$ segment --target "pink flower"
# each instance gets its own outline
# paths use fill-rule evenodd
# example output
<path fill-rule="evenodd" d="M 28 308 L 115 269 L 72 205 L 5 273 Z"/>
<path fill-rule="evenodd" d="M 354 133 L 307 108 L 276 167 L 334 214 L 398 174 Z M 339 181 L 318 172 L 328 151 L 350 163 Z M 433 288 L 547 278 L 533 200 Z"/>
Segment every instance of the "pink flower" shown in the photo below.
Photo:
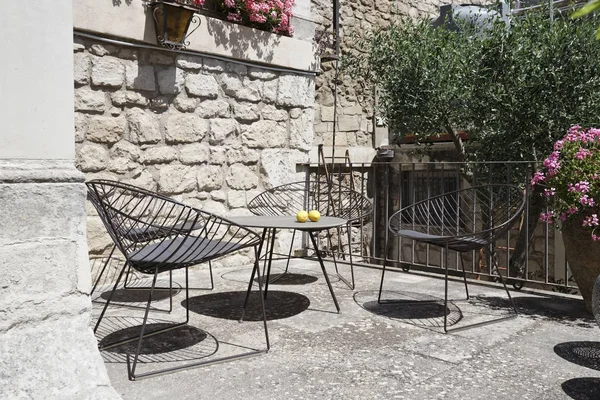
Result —
<path fill-rule="evenodd" d="M 590 216 L 585 217 L 585 218 L 583 222 L 583 226 L 598 226 L 599 223 L 597 214 L 593 214 Z"/>
<path fill-rule="evenodd" d="M 589 192 L 590 186 L 589 182 L 585 181 L 581 181 L 573 185 L 570 182 L 568 185 L 568 191 L 570 192 L 574 192 L 585 193 Z"/>
<path fill-rule="evenodd" d="M 545 176 L 543 172 L 538 171 L 538 172 L 535 173 L 531 181 L 531 185 L 533 186 L 539 182 L 544 180 L 545 178 Z"/>
<path fill-rule="evenodd" d="M 553 219 L 553 211 L 550 211 L 546 213 L 541 213 L 540 217 L 540 221 L 551 223 Z"/>
<path fill-rule="evenodd" d="M 562 221 L 566 221 L 567 215 L 567 214 L 563 212 L 563 213 L 560 214 L 560 220 Z"/>
<path fill-rule="evenodd" d="M 600 241 L 600 236 L 598 236 L 593 233 L 592 234 L 592 240 L 595 241 Z"/>
<path fill-rule="evenodd" d="M 574 214 L 579 210 L 575 207 L 571 207 L 567 210 L 567 214 L 570 215 Z"/>
<path fill-rule="evenodd" d="M 587 196 L 589 195 L 583 195 L 579 200 L 579 201 L 582 205 L 586 205 L 590 207 L 593 207 L 595 204 L 594 199 L 589 197 Z"/>
<path fill-rule="evenodd" d="M 548 197 L 554 196 L 556 192 L 556 190 L 555 188 L 551 188 L 549 189 L 545 189 L 544 192 L 545 196 Z"/>
<path fill-rule="evenodd" d="M 575 154 L 576 159 L 581 160 L 587 157 L 592 155 L 592 152 L 589 150 L 582 148 L 580 148 L 576 154 L 576 156 Z"/>

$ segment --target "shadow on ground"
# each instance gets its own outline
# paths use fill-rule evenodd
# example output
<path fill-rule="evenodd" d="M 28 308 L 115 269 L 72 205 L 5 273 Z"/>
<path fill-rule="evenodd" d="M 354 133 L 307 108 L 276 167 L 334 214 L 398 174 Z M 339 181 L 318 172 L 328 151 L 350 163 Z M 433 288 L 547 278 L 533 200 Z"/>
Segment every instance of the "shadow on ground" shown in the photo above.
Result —
<path fill-rule="evenodd" d="M 590 378 L 586 377 L 584 378 L 576 378 L 565 381 L 561 386 L 564 392 L 573 399 L 580 400 L 595 400 L 600 399 L 600 378 Z"/>
<path fill-rule="evenodd" d="M 581 327 L 590 328 L 596 327 L 596 322 L 592 315 L 587 312 L 582 300 L 563 298 L 534 296 L 521 296 L 513 298 L 516 306 L 520 314 L 535 319 L 542 318 L 563 323 L 574 324 Z M 479 305 L 493 309 L 505 309 L 511 307 L 508 298 L 481 296 L 472 296 L 472 305 Z"/>
<path fill-rule="evenodd" d="M 310 284 L 315 282 L 319 279 L 314 276 L 305 274 L 291 273 L 287 273 L 275 274 L 271 274 L 269 281 L 269 285 L 303 285 Z M 258 278 L 255 278 L 255 283 L 258 283 Z"/>
<path fill-rule="evenodd" d="M 574 342 L 568 342 L 557 344 L 554 348 L 555 353 L 559 356 L 568 361 L 578 365 L 600 371 L 600 342 L 584 341 L 576 341 Z M 597 399 L 600 399 L 598 395 Z"/>
<path fill-rule="evenodd" d="M 194 297 L 190 297 L 187 307 L 191 311 L 203 315 L 218 318 L 233 320 L 239 320 L 242 314 L 242 310 L 246 293 L 245 291 L 230 291 L 232 292 L 213 293 Z M 296 293 L 284 291 L 273 291 L 269 290 L 267 298 L 265 302 L 265 312 L 267 320 L 274 320 L 288 318 L 298 314 L 306 310 L 310 305 L 310 301 L 306 296 Z M 253 291 L 250 296 L 247 309 L 244 316 L 244 321 L 262 321 L 263 317 L 261 308 L 259 295 L 257 291 Z M 186 307 L 185 299 L 181 304 Z"/>
<path fill-rule="evenodd" d="M 444 314 L 446 314 L 448 322 L 448 326 L 455 324 L 462 319 L 462 312 L 455 304 L 448 302 L 448 308 L 444 308 L 443 299 L 429 295 L 404 291 L 382 291 L 382 303 L 378 304 L 378 291 L 373 290 L 371 291 L 363 291 L 354 293 L 354 300 L 361 308 L 374 314 L 410 324 L 425 327 L 444 327 Z"/>
<path fill-rule="evenodd" d="M 175 327 L 175 323 L 163 320 L 149 319 L 145 329 L 145 333 L 140 352 L 140 362 L 148 363 L 173 362 L 202 359 L 215 354 L 219 347 L 216 339 L 209 333 L 189 325 Z M 126 354 L 133 355 L 137 348 L 139 335 L 141 331 L 143 319 L 138 317 L 104 317 L 96 335 L 99 340 L 99 347 L 106 346 L 112 343 L 136 337 L 136 340 L 101 351 L 104 361 L 116 363 L 126 362 Z M 161 329 L 172 327 L 174 328 L 152 336 L 146 336 Z"/>

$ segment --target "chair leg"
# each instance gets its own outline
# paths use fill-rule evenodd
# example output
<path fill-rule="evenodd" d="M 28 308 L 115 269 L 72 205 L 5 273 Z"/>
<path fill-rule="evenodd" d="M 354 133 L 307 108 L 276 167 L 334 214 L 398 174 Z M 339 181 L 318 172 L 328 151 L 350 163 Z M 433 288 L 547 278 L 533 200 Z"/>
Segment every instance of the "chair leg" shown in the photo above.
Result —
<path fill-rule="evenodd" d="M 118 286 L 125 270 L 128 266 L 128 263 L 126 262 L 121 270 L 121 271 L 108 298 L 99 317 L 93 330 L 95 334 L 97 330 L 109 305 Z"/>
<path fill-rule="evenodd" d="M 386 239 L 384 258 L 383 256 L 383 265 L 380 283 L 378 298 L 378 304 L 382 304 L 381 300 L 381 296 L 383 288 L 384 277 L 386 269 L 387 261 L 387 251 L 389 243 L 389 238 Z"/>
<path fill-rule="evenodd" d="M 468 286 L 467 283 L 466 274 L 464 266 L 463 253 L 460 253 L 460 257 L 461 267 L 463 272 L 463 276 L 466 294 L 466 297 L 467 301 L 470 297 L 469 296 Z"/>
<path fill-rule="evenodd" d="M 445 287 L 444 308 L 444 332 L 447 333 L 448 331 L 447 326 L 448 304 L 448 243 L 446 243 L 446 245 L 444 249 L 444 255 L 445 277 Z"/>
<path fill-rule="evenodd" d="M 512 307 L 515 314 L 486 321 L 485 321 L 472 324 L 451 329 L 445 329 L 445 333 L 464 330 L 472 328 L 479 327 L 500 322 L 507 320 L 516 318 L 518 315 L 518 311 L 510 293 L 506 285 L 505 281 L 498 268 L 497 262 L 493 258 L 494 267 L 502 284 L 506 292 Z"/>
<path fill-rule="evenodd" d="M 351 231 L 349 223 L 347 229 L 348 241 L 351 278 L 349 282 L 345 277 L 344 278 L 341 274 L 338 269 L 338 265 L 336 259 L 335 254 L 332 250 L 332 255 L 336 274 L 341 281 L 348 286 L 349 289 L 354 290 L 355 288 L 355 281 L 354 276 L 353 263 L 351 243 Z M 337 228 L 338 234 L 338 248 L 342 248 L 342 255 L 345 261 L 345 254 L 343 251 L 343 247 L 341 244 L 341 240 L 339 239 L 341 230 L 340 228 Z"/>
<path fill-rule="evenodd" d="M 158 267 L 155 271 L 146 308 L 145 312 L 139 337 L 138 344 L 134 357 L 132 366 L 130 366 L 130 356 L 128 352 L 126 358 L 127 359 L 128 375 L 130 380 L 135 380 L 135 372 L 143 339 L 150 307 L 152 301 L 152 297 L 154 290 L 158 274 Z"/>
<path fill-rule="evenodd" d="M 100 281 L 101 277 L 103 276 L 104 272 L 108 265 L 116 248 L 116 245 L 113 245 L 113 246 L 110 253 L 103 266 L 96 280 L 90 293 L 90 295 L 92 295 Z"/>

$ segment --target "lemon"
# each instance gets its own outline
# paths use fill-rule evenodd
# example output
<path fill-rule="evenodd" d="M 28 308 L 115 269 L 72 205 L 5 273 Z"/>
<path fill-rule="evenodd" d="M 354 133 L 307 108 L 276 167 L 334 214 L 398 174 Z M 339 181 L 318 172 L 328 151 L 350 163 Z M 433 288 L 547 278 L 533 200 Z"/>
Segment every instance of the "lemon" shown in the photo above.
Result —
<path fill-rule="evenodd" d="M 319 221 L 320 217 L 321 216 L 319 211 L 315 210 L 311 210 L 308 214 L 308 218 L 313 222 L 315 222 Z"/>
<path fill-rule="evenodd" d="M 298 212 L 296 216 L 298 222 L 299 222 L 303 223 L 307 221 L 309 217 L 309 214 L 304 210 L 302 210 Z"/>

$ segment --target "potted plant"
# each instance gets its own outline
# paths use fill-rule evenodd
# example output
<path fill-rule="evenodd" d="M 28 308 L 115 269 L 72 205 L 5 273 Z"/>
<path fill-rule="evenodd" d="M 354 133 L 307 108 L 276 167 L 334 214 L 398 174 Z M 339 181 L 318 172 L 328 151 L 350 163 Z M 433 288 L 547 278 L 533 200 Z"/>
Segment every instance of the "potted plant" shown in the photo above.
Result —
<path fill-rule="evenodd" d="M 188 33 L 189 26 L 193 22 L 195 13 L 200 9 L 206 0 L 155 0 L 150 3 L 150 6 L 154 20 L 158 43 L 163 46 L 177 49 L 184 48 L 190 43 L 185 40 L 191 33 L 197 29 L 199 25 L 199 20 L 194 22 L 198 24 L 192 31 Z"/>
<path fill-rule="evenodd" d="M 291 25 L 291 19 L 293 15 L 292 9 L 296 0 L 274 0 L 270 1 L 260 0 L 214 0 L 215 4 L 218 10 L 226 14 L 227 20 L 258 29 L 288 36 L 292 36 L 293 32 L 293 28 Z"/>
<path fill-rule="evenodd" d="M 593 313 L 592 300 L 595 283 L 600 274 L 600 230 L 599 226 L 600 208 L 600 129 L 591 128 L 585 129 L 579 126 L 572 126 L 564 137 L 555 143 L 553 151 L 544 162 L 544 170 L 536 173 L 532 180 L 532 185 L 543 185 L 544 193 L 552 204 L 552 210 L 542 214 L 540 219 L 547 222 L 555 222 L 562 231 L 568 264 L 585 302 L 587 310 Z M 600 280 L 598 282 L 596 291 L 600 290 Z M 600 316 L 599 312 L 594 312 L 595 316 Z"/>

